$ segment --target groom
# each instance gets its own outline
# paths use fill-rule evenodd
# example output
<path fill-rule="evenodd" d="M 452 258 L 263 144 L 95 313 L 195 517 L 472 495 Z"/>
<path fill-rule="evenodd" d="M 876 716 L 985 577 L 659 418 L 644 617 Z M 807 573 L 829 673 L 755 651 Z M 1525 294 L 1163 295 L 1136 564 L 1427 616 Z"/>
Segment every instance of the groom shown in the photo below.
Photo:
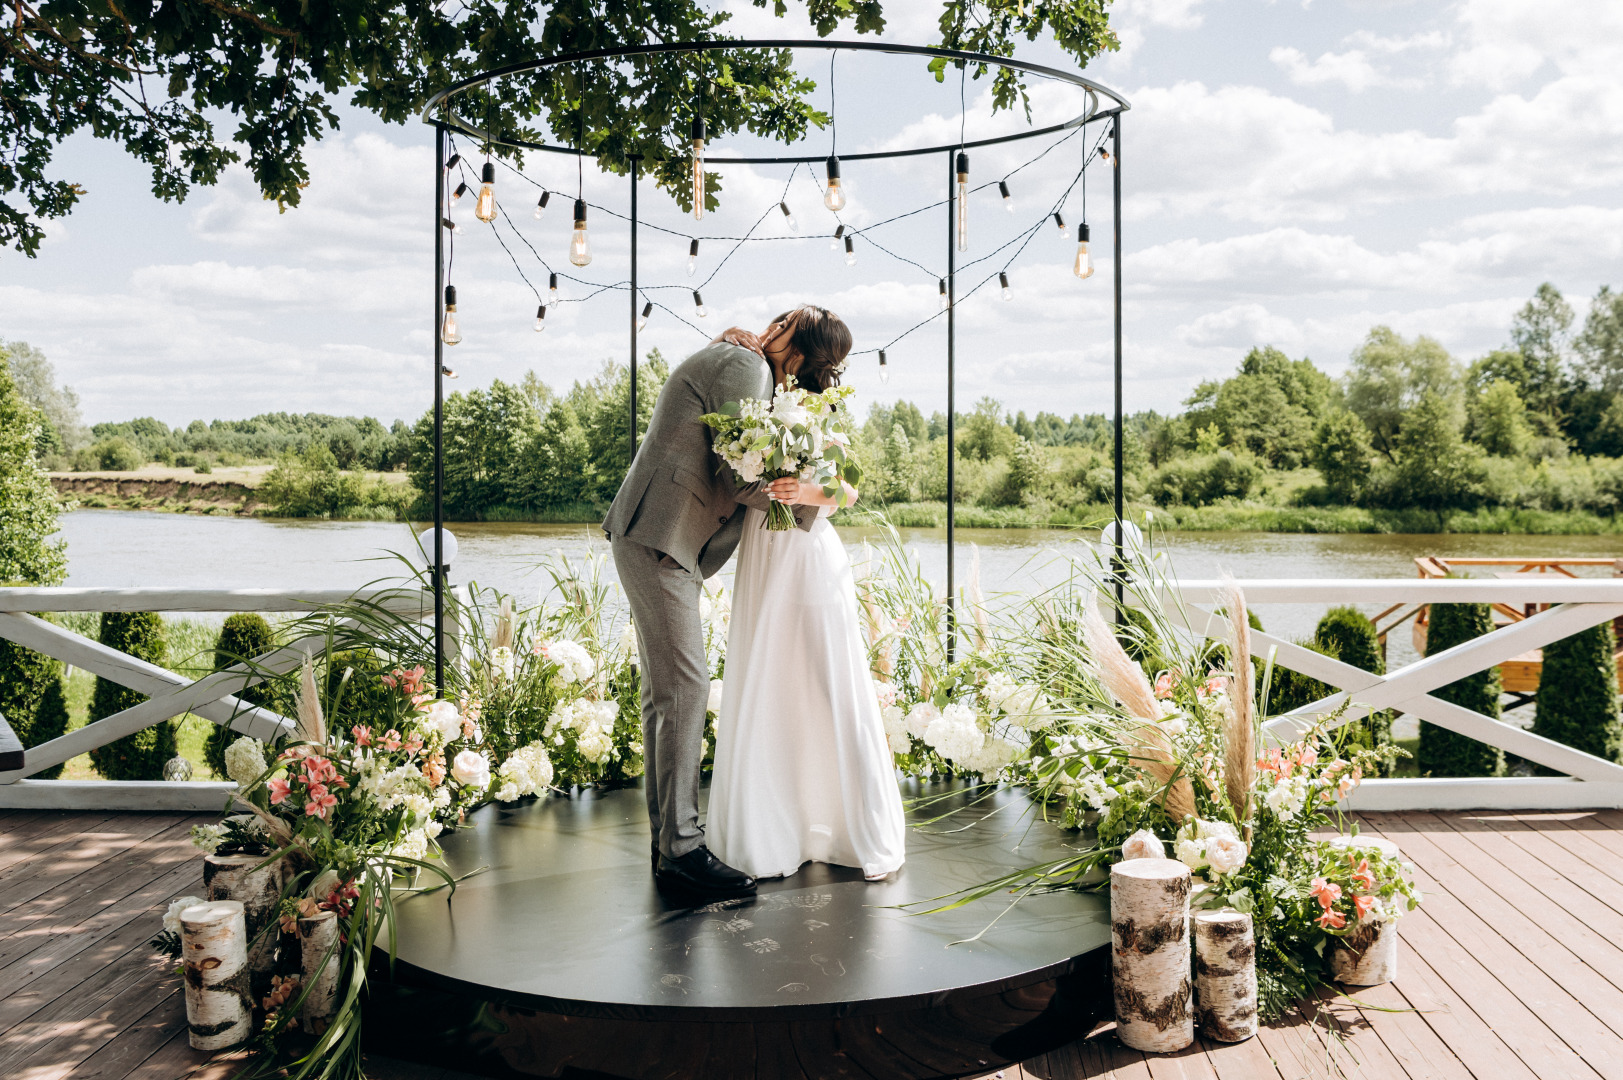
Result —
<path fill-rule="evenodd" d="M 697 810 L 710 679 L 700 614 L 701 583 L 726 564 L 741 537 L 745 506 L 767 509 L 770 497 L 764 483 L 741 486 L 711 448 L 712 433 L 698 418 L 744 398 L 771 399 L 775 375 L 794 372 L 802 351 L 793 344 L 799 335 L 825 329 L 820 323 L 838 318 L 819 308 L 805 308 L 778 317 L 761 336 L 734 328 L 674 368 L 660 393 L 647 432 L 602 526 L 611 541 L 617 573 L 629 600 L 639 646 L 646 796 L 653 837 L 652 856 L 658 885 L 705 899 L 747 895 L 755 891 L 755 879 L 721 862 L 706 848 Z M 816 507 L 793 506 L 799 527 L 809 530 L 816 520 Z"/>

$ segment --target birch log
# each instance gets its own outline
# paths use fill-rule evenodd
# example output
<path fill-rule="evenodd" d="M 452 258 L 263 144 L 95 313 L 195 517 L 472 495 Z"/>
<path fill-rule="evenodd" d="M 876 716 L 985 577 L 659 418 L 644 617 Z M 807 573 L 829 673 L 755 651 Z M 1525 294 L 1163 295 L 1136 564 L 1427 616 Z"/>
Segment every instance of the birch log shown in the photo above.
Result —
<path fill-rule="evenodd" d="M 1193 1026 L 1190 952 L 1187 932 L 1191 878 L 1189 867 L 1173 859 L 1133 859 L 1114 864 L 1111 871 L 1111 905 L 1114 996 L 1118 1034 L 1124 1044 L 1140 1051 L 1173 1052 L 1188 1046 L 1193 1042 Z"/>
<path fill-rule="evenodd" d="M 1331 939 L 1328 958 L 1334 979 L 1342 984 L 1357 986 L 1376 985 L 1396 980 L 1398 972 L 1398 935 L 1396 921 L 1380 918 L 1358 922 L 1345 937 Z M 1378 837 L 1358 837 L 1340 836 L 1331 840 L 1331 846 L 1354 853 L 1361 849 L 1377 851 L 1385 857 L 1396 859 L 1401 855 L 1398 846 L 1391 841 Z"/>
<path fill-rule="evenodd" d="M 1251 915 L 1233 911 L 1205 911 L 1194 916 L 1196 991 L 1198 1017 L 1203 1034 L 1218 1041 L 1238 1043 L 1255 1035 L 1257 1028 L 1257 990 L 1254 931 Z"/>
<path fill-rule="evenodd" d="M 243 1043 L 251 1033 L 251 1002 L 248 985 L 246 929 L 243 906 L 239 901 L 217 900 L 186 907 L 180 914 L 186 1006 L 190 1046 L 198 1050 L 217 1050 Z"/>
<path fill-rule="evenodd" d="M 279 935 L 275 926 L 282 882 L 282 859 L 261 867 L 266 858 L 259 856 L 237 855 L 221 856 L 209 855 L 204 860 L 203 879 L 207 897 L 211 900 L 236 900 L 243 904 L 248 945 L 248 964 L 250 988 L 255 1002 L 260 1002 L 268 992 L 275 965 Z"/>
<path fill-rule="evenodd" d="M 308 989 L 301 1012 L 306 1029 L 314 1033 L 319 1032 L 318 1022 L 324 1023 L 335 1013 L 339 971 L 341 964 L 341 949 L 338 943 L 339 920 L 333 911 L 323 911 L 312 917 L 299 919 L 298 923 L 303 977 L 302 985 Z"/>

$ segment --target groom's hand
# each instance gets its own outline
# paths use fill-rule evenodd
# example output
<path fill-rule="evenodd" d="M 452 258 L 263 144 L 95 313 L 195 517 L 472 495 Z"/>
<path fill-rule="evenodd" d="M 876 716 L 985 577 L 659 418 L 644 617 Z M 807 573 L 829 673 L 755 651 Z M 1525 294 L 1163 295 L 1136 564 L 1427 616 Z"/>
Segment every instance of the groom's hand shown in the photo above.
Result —
<path fill-rule="evenodd" d="M 753 352 L 764 357 L 764 349 L 760 337 L 756 333 L 739 328 L 735 327 L 726 330 L 711 343 L 725 342 L 748 349 Z"/>

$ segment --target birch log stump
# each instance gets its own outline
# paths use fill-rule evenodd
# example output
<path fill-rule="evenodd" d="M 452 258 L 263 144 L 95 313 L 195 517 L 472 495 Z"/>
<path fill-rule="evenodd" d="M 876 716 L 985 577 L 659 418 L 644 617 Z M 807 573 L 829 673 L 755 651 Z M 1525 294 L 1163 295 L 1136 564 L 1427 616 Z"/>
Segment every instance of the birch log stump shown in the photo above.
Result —
<path fill-rule="evenodd" d="M 1142 1051 L 1173 1052 L 1188 1046 L 1193 1042 L 1191 970 L 1188 932 L 1190 868 L 1172 859 L 1133 859 L 1115 864 L 1111 870 L 1111 905 L 1114 996 L 1118 1034 L 1125 1046 Z"/>
<path fill-rule="evenodd" d="M 1201 1029 L 1206 1036 L 1224 1042 L 1239 1042 L 1254 1036 L 1257 1029 L 1257 991 L 1254 932 L 1251 915 L 1233 911 L 1208 911 L 1194 916 L 1196 989 L 1197 1007 Z"/>
<path fill-rule="evenodd" d="M 323 911 L 314 917 L 298 919 L 298 930 L 301 952 L 302 986 L 308 988 L 301 1013 L 306 1030 L 318 1034 L 335 1011 L 341 953 L 338 943 L 338 919 L 333 911 Z"/>
<path fill-rule="evenodd" d="M 1398 973 L 1398 935 L 1396 921 L 1383 918 L 1358 922 L 1345 937 L 1332 939 L 1328 959 L 1334 978 L 1344 985 L 1360 986 L 1377 985 L 1395 980 Z M 1397 859 L 1401 855 L 1398 846 L 1385 838 L 1360 836 L 1356 837 L 1341 836 L 1331 840 L 1331 846 L 1355 855 L 1361 849 L 1375 851 L 1388 858 Z"/>
<path fill-rule="evenodd" d="M 222 856 L 210 855 L 204 859 L 203 879 L 207 898 L 211 900 L 235 900 L 243 905 L 247 932 L 249 981 L 254 1003 L 260 1002 L 268 992 L 275 965 L 279 935 L 275 926 L 282 882 L 282 860 L 263 866 L 263 856 L 234 855 Z"/>
<path fill-rule="evenodd" d="M 184 908 L 180 915 L 186 1007 L 190 1045 L 196 1050 L 217 1050 L 243 1043 L 251 1034 L 252 1005 L 248 984 L 246 927 L 242 903 L 230 900 L 214 900 Z"/>

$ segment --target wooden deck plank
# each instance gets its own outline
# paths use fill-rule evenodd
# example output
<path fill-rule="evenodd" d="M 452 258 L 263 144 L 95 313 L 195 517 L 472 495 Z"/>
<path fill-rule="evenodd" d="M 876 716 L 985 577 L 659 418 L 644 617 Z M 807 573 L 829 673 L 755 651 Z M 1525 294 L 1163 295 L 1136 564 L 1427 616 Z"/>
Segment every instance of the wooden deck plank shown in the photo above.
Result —
<path fill-rule="evenodd" d="M 1400 968 L 1398 983 L 1345 989 L 1355 1005 L 1365 1005 L 1358 1011 L 1411 1080 L 1471 1080 L 1471 1073 L 1454 1055 L 1399 988 L 1404 982 L 1406 973 Z"/>
<path fill-rule="evenodd" d="M 1565 817 L 1558 819 L 1566 827 L 1580 833 L 1609 852 L 1616 859 L 1623 860 L 1623 834 L 1618 833 L 1619 827 L 1604 820 L 1604 815 L 1609 814 L 1617 815 L 1618 811 L 1595 811 L 1581 816 Z"/>
<path fill-rule="evenodd" d="M 1425 960 L 1463 1002 L 1467 1001 L 1516 1053 L 1531 1071 L 1547 1080 L 1574 1080 L 1605 1075 L 1591 1068 L 1552 1025 L 1582 1034 L 1585 1026 L 1551 1014 L 1555 1009 L 1582 1012 L 1582 1007 L 1473 915 L 1469 908 L 1448 893 L 1428 871 L 1427 856 L 1435 856 L 1431 850 L 1418 850 L 1417 837 L 1391 814 L 1381 824 L 1381 833 L 1404 849 L 1404 856 L 1416 867 L 1416 882 L 1427 895 L 1423 905 L 1400 922 L 1400 941 Z"/>
<path fill-rule="evenodd" d="M 1273 1059 L 1259 1040 L 1254 1038 L 1238 1043 L 1227 1044 L 1203 1039 L 1208 1058 L 1219 1080 L 1280 1080 L 1282 1075 Z"/>
<path fill-rule="evenodd" d="M 113 812 L 64 812 L 54 811 L 42 815 L 42 819 L 24 826 L 13 842 L 0 851 L 0 882 L 4 882 L 17 872 L 26 873 L 26 863 L 33 857 L 45 854 L 58 844 L 75 844 L 83 833 L 118 815 Z"/>
<path fill-rule="evenodd" d="M 1494 833 L 1484 832 L 1464 814 L 1433 815 L 1449 827 L 1450 833 L 1435 832 L 1428 837 L 1471 873 L 1483 889 L 1499 897 L 1578 962 L 1616 990 L 1623 990 L 1623 927 L 1623 918 L 1587 896 L 1536 860 L 1515 857 L 1520 850 Z M 1551 892 L 1564 893 L 1569 901 L 1596 919 L 1596 923 L 1578 915 L 1551 896 Z"/>
<path fill-rule="evenodd" d="M 1484 819 L 1498 827 L 1505 838 L 1585 892 L 1595 901 L 1607 907 L 1619 915 L 1623 915 L 1623 894 L 1610 877 L 1556 841 L 1546 831 L 1535 828 L 1532 822 L 1519 819 L 1513 820 Z"/>
<path fill-rule="evenodd" d="M 1594 839 L 1585 831 L 1573 828 L 1568 821 L 1560 819 L 1565 815 L 1527 815 L 1523 819 L 1535 831 L 1552 839 L 1558 845 L 1594 869 L 1609 882 L 1613 890 L 1623 884 L 1623 860 Z"/>
<path fill-rule="evenodd" d="M 21 1080 L 59 1076 L 77 1065 L 147 1013 L 156 995 L 176 988 L 172 962 L 148 954 L 145 961 L 132 957 L 117 965 L 92 974 L 78 988 L 0 1035 L 0 1075 Z"/>
<path fill-rule="evenodd" d="M 29 1073 L 29 1080 L 57 1080 L 66 1076 L 76 1080 L 123 1080 L 166 1044 L 176 1031 L 185 1029 L 186 1019 L 183 991 L 176 986 L 171 992 L 162 995 L 146 1014 L 116 1032 L 111 1040 L 79 1063 L 54 1072 L 47 1068 Z"/>
<path fill-rule="evenodd" d="M 1316 1024 L 1315 1030 L 1332 1058 L 1347 1063 L 1342 1071 L 1350 1080 L 1408 1076 L 1408 1070 L 1389 1047 L 1366 1013 L 1344 997 L 1332 990 L 1322 990 L 1317 1001 L 1305 1003 L 1301 1006 L 1303 1013 Z"/>
<path fill-rule="evenodd" d="M 0 921 L 10 926 L 10 912 L 22 904 L 78 876 L 89 872 L 98 864 L 136 847 L 184 818 L 178 814 L 129 815 L 124 821 L 109 821 L 78 842 L 64 842 L 35 857 L 41 864 L 28 873 L 15 874 L 0 883 Z"/>

